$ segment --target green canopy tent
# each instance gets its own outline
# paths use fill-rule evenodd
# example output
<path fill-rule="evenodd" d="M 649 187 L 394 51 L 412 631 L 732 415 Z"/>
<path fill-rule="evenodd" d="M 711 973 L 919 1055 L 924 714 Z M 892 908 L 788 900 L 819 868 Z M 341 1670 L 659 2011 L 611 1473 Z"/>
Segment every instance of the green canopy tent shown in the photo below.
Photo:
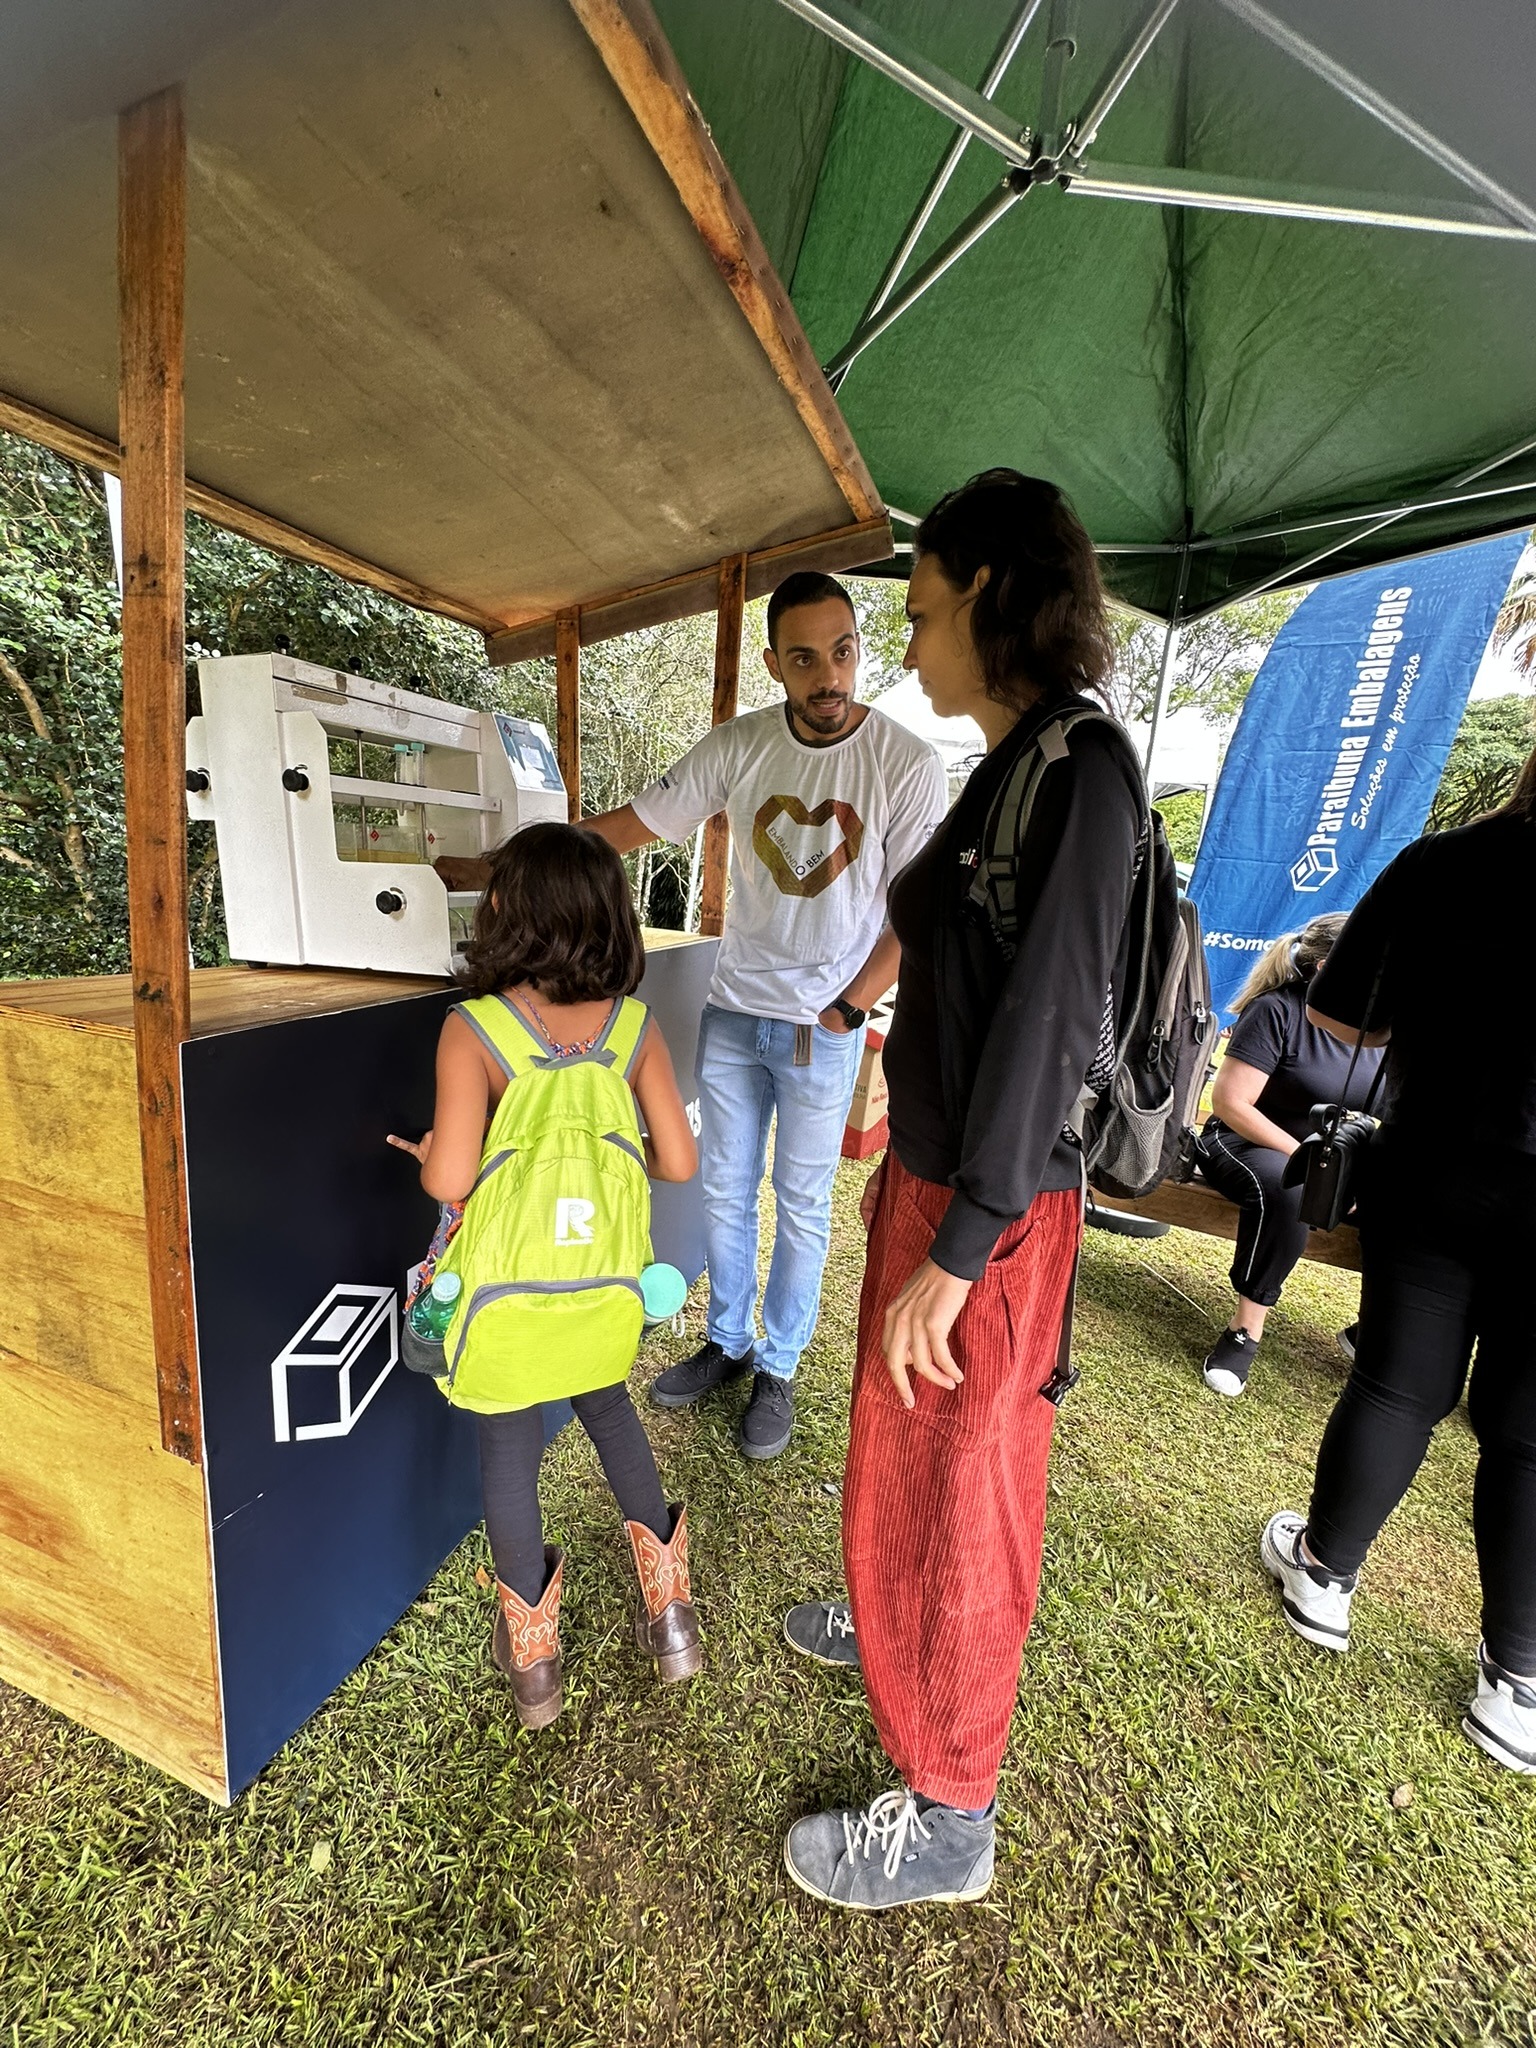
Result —
<path fill-rule="evenodd" d="M 1095 538 L 1114 594 L 1155 617 L 1188 619 L 1250 593 L 1511 529 L 1536 517 L 1536 404 L 1530 339 L 1536 320 L 1536 156 L 1525 84 L 1536 70 L 1536 12 L 1513 0 L 1075 0 L 655 0 L 662 23 L 750 207 L 887 505 L 920 515 L 942 491 L 983 466 L 1007 462 L 1063 483 Z"/>

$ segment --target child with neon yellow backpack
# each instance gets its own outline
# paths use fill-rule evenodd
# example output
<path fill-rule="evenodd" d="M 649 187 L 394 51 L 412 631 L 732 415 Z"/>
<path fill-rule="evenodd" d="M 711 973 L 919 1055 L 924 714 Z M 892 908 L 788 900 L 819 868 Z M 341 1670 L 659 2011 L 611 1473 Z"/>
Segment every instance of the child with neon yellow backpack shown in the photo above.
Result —
<path fill-rule="evenodd" d="M 652 1450 L 625 1385 L 643 1325 L 640 1277 L 650 1259 L 650 1178 L 685 1182 L 697 1169 L 697 1154 L 665 1040 L 634 992 L 645 967 L 641 936 L 620 857 L 599 837 L 570 825 L 544 822 L 515 835 L 496 851 L 463 968 L 470 998 L 449 1012 L 439 1041 L 434 1125 L 418 1143 L 390 1137 L 420 1161 L 423 1189 L 445 1204 L 464 1203 L 463 1222 L 436 1261 L 435 1274 L 456 1273 L 462 1282 L 444 1338 L 444 1394 L 478 1416 L 483 1499 L 500 1600 L 491 1655 L 510 1682 L 520 1723 L 533 1729 L 552 1722 L 562 1705 L 559 1623 L 564 1553 L 545 1545 L 537 1485 L 544 1438 L 540 1403 L 568 1397 L 597 1451 L 625 1523 L 640 1584 L 635 1634 L 664 1682 L 690 1678 L 702 1664 L 689 1576 L 685 1509 L 665 1502 Z"/>

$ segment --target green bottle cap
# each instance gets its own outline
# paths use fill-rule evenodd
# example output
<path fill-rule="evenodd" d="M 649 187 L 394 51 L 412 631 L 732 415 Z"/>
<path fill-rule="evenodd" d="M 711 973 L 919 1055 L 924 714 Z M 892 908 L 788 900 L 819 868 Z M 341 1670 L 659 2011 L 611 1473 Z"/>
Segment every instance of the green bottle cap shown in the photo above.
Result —
<path fill-rule="evenodd" d="M 455 1270 L 437 1274 L 432 1282 L 431 1293 L 434 1299 L 440 1302 L 451 1302 L 456 1300 L 462 1289 L 462 1278 Z"/>

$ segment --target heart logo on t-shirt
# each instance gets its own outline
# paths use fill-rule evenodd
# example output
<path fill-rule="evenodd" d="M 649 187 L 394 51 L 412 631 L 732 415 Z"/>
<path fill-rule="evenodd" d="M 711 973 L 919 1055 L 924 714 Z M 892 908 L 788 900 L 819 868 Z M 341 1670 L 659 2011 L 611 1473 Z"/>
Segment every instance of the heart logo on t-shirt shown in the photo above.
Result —
<path fill-rule="evenodd" d="M 864 831 L 863 823 L 850 803 L 828 798 L 811 810 L 798 797 L 773 795 L 759 808 L 754 819 L 753 848 L 783 895 L 813 899 L 831 885 L 858 858 Z M 833 822 L 842 836 L 835 845 L 809 846 L 800 854 L 792 854 L 771 831 L 781 816 L 798 826 L 815 832 Z"/>

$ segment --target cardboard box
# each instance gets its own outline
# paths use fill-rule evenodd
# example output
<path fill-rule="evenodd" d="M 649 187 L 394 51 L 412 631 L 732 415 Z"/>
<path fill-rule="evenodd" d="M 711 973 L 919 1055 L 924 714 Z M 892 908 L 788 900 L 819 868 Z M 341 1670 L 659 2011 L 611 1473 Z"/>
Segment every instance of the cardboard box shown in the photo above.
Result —
<path fill-rule="evenodd" d="M 888 1142 L 888 1106 L 889 1092 L 884 1075 L 882 1058 L 884 1033 L 871 1027 L 867 1034 L 866 1043 L 854 1089 L 841 1149 L 843 1158 L 866 1159 L 885 1148 Z"/>

